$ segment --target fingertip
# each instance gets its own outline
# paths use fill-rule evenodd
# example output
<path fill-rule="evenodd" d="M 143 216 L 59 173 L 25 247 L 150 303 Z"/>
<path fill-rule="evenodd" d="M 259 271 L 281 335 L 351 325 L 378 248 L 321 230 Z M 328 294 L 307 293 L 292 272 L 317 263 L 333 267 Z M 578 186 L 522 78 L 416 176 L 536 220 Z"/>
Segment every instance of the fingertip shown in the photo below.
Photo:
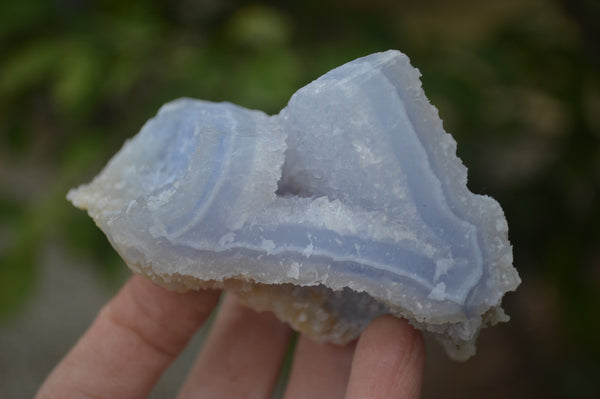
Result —
<path fill-rule="evenodd" d="M 343 346 L 327 343 L 320 343 L 301 335 L 296 346 L 291 374 L 286 388 L 285 399 L 298 398 L 312 398 L 316 397 L 329 398 L 341 398 L 345 395 L 353 357 L 357 341 L 353 341 Z"/>
<path fill-rule="evenodd" d="M 186 380 L 178 398 L 262 398 L 269 397 L 276 383 L 278 374 L 285 356 L 291 333 L 290 327 L 278 319 L 273 313 L 256 311 L 244 305 L 233 294 L 227 294 L 224 299 L 200 354 Z"/>
<path fill-rule="evenodd" d="M 220 290 L 204 289 L 200 290 L 176 291 L 170 290 L 156 283 L 145 276 L 134 274 L 123 288 L 119 296 L 127 296 L 129 301 L 134 303 L 149 316 L 155 320 L 169 320 L 181 313 L 196 313 L 203 319 L 210 314 L 218 302 L 221 294 Z M 122 306 L 122 301 L 117 300 L 109 303 L 118 306 Z"/>
<path fill-rule="evenodd" d="M 362 334 L 358 342 L 354 358 L 348 389 L 347 397 L 352 398 L 391 397 L 416 398 L 420 396 L 421 385 L 425 358 L 424 342 L 421 333 L 414 329 L 406 320 L 388 316 L 382 316 L 372 321 Z"/>
<path fill-rule="evenodd" d="M 373 320 L 367 327 L 361 336 L 358 342 L 363 341 L 363 345 L 367 344 L 370 345 L 382 345 L 387 342 L 393 342 L 403 348 L 410 349 L 413 351 L 418 351 L 418 355 L 424 352 L 424 342 L 421 333 L 409 324 L 407 320 L 388 315 L 384 315 Z"/>

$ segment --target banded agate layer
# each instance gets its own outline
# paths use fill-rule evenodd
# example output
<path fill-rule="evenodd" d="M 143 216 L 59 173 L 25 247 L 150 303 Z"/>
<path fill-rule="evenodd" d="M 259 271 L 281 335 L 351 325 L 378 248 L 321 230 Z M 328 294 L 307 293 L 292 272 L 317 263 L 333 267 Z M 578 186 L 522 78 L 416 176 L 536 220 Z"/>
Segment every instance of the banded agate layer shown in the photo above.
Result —
<path fill-rule="evenodd" d="M 68 197 L 76 206 L 87 210 L 131 269 L 173 289 L 226 288 L 257 310 L 270 310 L 299 330 L 319 340 L 344 343 L 356 338 L 372 318 L 389 313 L 406 318 L 416 327 L 439 338 L 452 358 L 463 359 L 473 355 L 475 338 L 482 326 L 507 320 L 500 306 L 502 296 L 521 282 L 512 264 L 512 250 L 507 238 L 508 226 L 500 205 L 492 198 L 471 193 L 466 187 L 467 171 L 456 154 L 456 142 L 443 128 L 437 112 L 424 95 L 417 70 L 411 66 L 407 57 L 396 50 L 362 57 L 333 70 L 296 92 L 283 110 L 274 116 L 228 103 L 217 103 L 183 98 L 166 104 L 113 158 L 91 183 L 70 191 Z"/>

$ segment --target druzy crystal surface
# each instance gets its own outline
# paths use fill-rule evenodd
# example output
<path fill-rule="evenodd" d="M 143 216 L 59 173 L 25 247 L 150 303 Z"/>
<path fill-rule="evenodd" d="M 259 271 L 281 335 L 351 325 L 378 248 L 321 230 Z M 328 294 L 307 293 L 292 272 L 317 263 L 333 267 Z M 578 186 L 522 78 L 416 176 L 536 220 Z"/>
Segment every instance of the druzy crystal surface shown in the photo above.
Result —
<path fill-rule="evenodd" d="M 69 192 L 68 197 L 77 207 L 86 209 L 131 269 L 171 289 L 225 288 L 236 293 L 247 304 L 259 310 L 270 310 L 299 330 L 318 340 L 344 343 L 356 338 L 372 318 L 389 313 L 407 319 L 416 327 L 439 338 L 454 359 L 466 359 L 475 352 L 474 341 L 481 327 L 507 320 L 500 306 L 503 295 L 517 287 L 521 280 L 512 265 L 512 249 L 507 238 L 508 228 L 502 209 L 493 198 L 471 193 L 467 188 L 467 171 L 456 154 L 456 141 L 445 132 L 437 112 L 424 95 L 417 70 L 411 66 L 407 57 L 396 50 L 362 57 L 333 70 L 297 91 L 280 114 L 272 116 L 229 103 L 217 103 L 183 98 L 166 104 L 116 155 L 92 182 Z"/>

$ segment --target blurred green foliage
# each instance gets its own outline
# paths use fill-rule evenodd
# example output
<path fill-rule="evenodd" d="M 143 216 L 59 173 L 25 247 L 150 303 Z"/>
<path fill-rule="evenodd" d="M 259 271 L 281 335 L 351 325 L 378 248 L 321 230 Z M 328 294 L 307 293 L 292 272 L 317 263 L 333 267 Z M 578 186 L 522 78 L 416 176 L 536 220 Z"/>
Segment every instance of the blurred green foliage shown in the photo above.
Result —
<path fill-rule="evenodd" d="M 536 274 L 560 293 L 560 329 L 570 344 L 563 357 L 574 365 L 560 382 L 572 397 L 589 395 L 595 389 L 583 383 L 589 374 L 599 372 L 600 346 L 596 340 L 600 322 L 600 203 L 600 56 L 596 23 L 600 18 L 600 6 L 595 1 L 563 1 L 450 2 L 438 1 L 407 2 L 355 0 L 351 1 L 255 2 L 204 0 L 153 1 L 9 0 L 0 3 L 0 319 L 16 311 L 34 288 L 41 257 L 48 242 L 65 244 L 78 256 L 94 259 L 98 271 L 110 280 L 123 266 L 100 232 L 84 214 L 71 208 L 64 198 L 67 189 L 90 179 L 122 144 L 166 101 L 182 96 L 232 102 L 273 113 L 282 108 L 293 91 L 332 68 L 356 57 L 391 48 L 402 49 L 422 72 L 425 90 L 459 144 L 458 152 L 469 169 L 469 185 L 474 192 L 492 195 L 502 203 L 508 218 L 516 265 L 524 276 Z"/>

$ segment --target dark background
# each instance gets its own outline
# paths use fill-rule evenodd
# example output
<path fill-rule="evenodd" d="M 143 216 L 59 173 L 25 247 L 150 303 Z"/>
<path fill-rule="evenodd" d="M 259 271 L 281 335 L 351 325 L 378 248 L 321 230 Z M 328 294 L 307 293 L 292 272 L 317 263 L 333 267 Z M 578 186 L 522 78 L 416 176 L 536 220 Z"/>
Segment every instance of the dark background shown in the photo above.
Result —
<path fill-rule="evenodd" d="M 422 73 L 425 91 L 458 143 L 458 154 L 469 168 L 469 189 L 498 198 L 507 215 L 517 268 L 524 282 L 517 292 L 506 295 L 504 304 L 513 321 L 481 333 L 478 356 L 463 364 L 448 361 L 435 344 L 428 345 L 429 356 L 423 398 L 454 397 L 477 398 L 600 398 L 600 203 L 600 2 L 591 0 L 421 1 L 352 0 L 256 2 L 206 0 L 153 1 L 5 0 L 0 3 L 0 397 L 25 397 L 32 394 L 50 369 L 83 330 L 96 311 L 126 277 L 126 269 L 91 219 L 65 202 L 66 190 L 92 178 L 120 146 L 165 102 L 181 96 L 228 101 L 276 114 L 294 91 L 330 69 L 359 56 L 392 48 L 405 52 Z M 175 391 L 179 371 L 174 371 L 155 398 Z"/>

